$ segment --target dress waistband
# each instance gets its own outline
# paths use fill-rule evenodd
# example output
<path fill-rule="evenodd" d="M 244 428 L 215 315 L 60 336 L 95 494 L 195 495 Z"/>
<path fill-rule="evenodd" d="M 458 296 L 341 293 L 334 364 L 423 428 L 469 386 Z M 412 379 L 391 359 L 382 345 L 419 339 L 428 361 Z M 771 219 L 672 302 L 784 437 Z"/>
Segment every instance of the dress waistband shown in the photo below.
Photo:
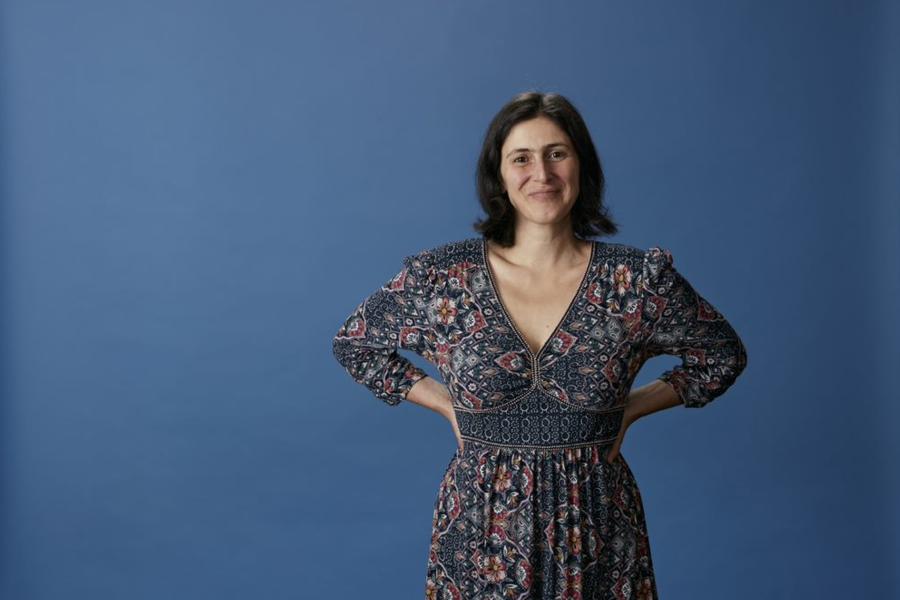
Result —
<path fill-rule="evenodd" d="M 491 410 L 473 411 L 456 408 L 456 417 L 462 438 L 491 446 L 537 448 L 545 449 L 578 447 L 613 443 L 618 435 L 624 412 L 624 406 L 606 410 L 590 410 L 561 402 L 555 398 L 537 389 L 532 389 L 521 398 Z"/>

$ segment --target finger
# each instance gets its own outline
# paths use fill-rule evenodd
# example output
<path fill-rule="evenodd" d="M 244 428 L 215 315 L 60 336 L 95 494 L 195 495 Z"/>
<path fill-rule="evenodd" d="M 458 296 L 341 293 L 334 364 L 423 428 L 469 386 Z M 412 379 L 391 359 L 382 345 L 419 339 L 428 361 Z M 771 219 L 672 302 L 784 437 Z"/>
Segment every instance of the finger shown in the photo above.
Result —
<path fill-rule="evenodd" d="M 613 445 L 608 452 L 606 456 L 607 462 L 611 464 L 615 457 L 619 448 L 619 444 L 617 440 Z"/>

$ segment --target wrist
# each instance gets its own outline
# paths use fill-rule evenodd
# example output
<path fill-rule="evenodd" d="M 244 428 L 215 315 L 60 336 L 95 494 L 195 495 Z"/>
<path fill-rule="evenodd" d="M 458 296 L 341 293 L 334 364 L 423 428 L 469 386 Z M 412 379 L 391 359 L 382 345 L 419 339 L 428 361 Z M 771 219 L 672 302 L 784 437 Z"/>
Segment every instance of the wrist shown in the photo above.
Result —
<path fill-rule="evenodd" d="M 640 399 L 635 397 L 635 394 L 630 394 L 626 403 L 623 415 L 623 424 L 626 428 L 639 419 L 644 414 L 641 412 Z"/>

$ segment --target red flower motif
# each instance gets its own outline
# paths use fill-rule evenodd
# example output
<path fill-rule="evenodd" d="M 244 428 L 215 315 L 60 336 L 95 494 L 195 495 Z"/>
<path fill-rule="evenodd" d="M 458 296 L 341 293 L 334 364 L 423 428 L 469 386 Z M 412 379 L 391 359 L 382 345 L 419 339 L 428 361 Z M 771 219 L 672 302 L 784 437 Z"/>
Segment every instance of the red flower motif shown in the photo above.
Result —
<path fill-rule="evenodd" d="M 623 296 L 632 286 L 632 271 L 627 265 L 619 264 L 616 267 L 612 276 L 614 285 L 618 294 Z"/>
<path fill-rule="evenodd" d="M 434 311 L 439 322 L 445 325 L 451 324 L 455 319 L 458 313 L 455 303 L 449 297 L 439 297 L 434 302 Z"/>
<path fill-rule="evenodd" d="M 493 555 L 488 557 L 481 570 L 484 576 L 490 581 L 496 583 L 500 583 L 506 578 L 507 572 L 506 566 L 500 556 Z"/>

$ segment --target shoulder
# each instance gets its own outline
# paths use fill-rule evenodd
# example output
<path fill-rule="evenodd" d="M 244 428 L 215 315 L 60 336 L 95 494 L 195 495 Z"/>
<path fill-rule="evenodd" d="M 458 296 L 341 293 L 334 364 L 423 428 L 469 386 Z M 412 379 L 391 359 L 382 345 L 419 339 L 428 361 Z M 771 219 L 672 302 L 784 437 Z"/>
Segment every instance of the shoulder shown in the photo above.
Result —
<path fill-rule="evenodd" d="M 673 264 L 672 254 L 667 248 L 660 246 L 653 246 L 645 248 L 625 243 L 599 241 L 598 253 L 602 262 L 612 262 L 625 265 L 633 272 L 638 275 L 655 275 L 662 267 Z"/>
<path fill-rule="evenodd" d="M 416 268 L 432 269 L 440 271 L 461 263 L 469 263 L 475 260 L 481 251 L 482 237 L 472 237 L 459 240 L 455 240 L 442 243 L 425 248 L 404 258 L 404 263 L 408 266 Z"/>
<path fill-rule="evenodd" d="M 624 243 L 603 241 L 597 241 L 598 247 L 597 252 L 601 261 L 604 262 L 613 261 L 620 264 L 625 264 L 634 268 L 639 268 L 643 260 L 644 251 L 640 248 L 636 246 Z"/>
<path fill-rule="evenodd" d="M 658 245 L 645 248 L 625 243 L 596 240 L 596 258 L 599 263 L 609 263 L 626 266 L 643 281 L 647 278 L 655 278 L 663 268 L 673 264 L 673 258 L 669 249 Z M 480 235 L 467 238 L 450 241 L 427 247 L 407 256 L 403 259 L 406 266 L 417 269 L 436 270 L 440 271 L 462 264 L 480 263 L 483 247 L 483 239 Z"/>
<path fill-rule="evenodd" d="M 430 246 L 403 257 L 404 286 L 415 293 L 424 294 L 430 294 L 446 280 L 446 273 L 452 269 L 461 267 L 465 269 L 478 263 L 478 255 L 482 238 L 477 237 L 446 242 Z"/>
<path fill-rule="evenodd" d="M 644 268 L 651 277 L 658 275 L 661 270 L 674 265 L 674 259 L 671 251 L 667 248 L 660 246 L 652 246 L 644 251 Z"/>
<path fill-rule="evenodd" d="M 675 280 L 676 272 L 674 268 L 674 257 L 668 248 L 660 246 L 651 246 L 644 251 L 641 273 L 641 285 L 642 291 L 658 294 L 665 293 L 666 289 L 670 287 Z"/>
<path fill-rule="evenodd" d="M 637 289 L 642 291 L 653 288 L 663 273 L 673 266 L 674 260 L 671 252 L 668 248 L 657 245 L 646 248 L 626 243 L 606 242 L 599 242 L 600 263 L 610 263 L 618 269 L 627 268 L 631 276 L 631 281 Z"/>

